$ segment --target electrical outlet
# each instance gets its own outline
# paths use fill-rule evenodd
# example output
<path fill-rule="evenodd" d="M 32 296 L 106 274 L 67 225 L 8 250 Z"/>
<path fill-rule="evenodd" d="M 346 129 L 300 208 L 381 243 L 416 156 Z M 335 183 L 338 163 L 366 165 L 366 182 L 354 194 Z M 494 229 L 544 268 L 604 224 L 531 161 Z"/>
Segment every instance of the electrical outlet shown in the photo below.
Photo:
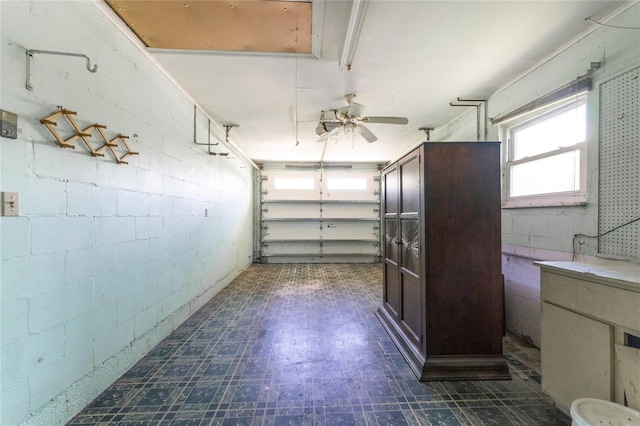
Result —
<path fill-rule="evenodd" d="M 2 216 L 19 216 L 19 193 L 15 192 L 2 192 Z"/>

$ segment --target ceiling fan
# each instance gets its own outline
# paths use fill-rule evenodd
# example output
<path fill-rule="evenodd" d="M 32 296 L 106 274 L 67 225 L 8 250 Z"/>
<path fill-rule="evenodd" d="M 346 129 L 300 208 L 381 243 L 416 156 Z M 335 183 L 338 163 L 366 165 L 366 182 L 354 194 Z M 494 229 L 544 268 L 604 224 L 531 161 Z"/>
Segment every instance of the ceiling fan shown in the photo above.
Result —
<path fill-rule="evenodd" d="M 404 125 L 408 124 L 408 119 L 404 117 L 362 117 L 364 106 L 352 101 L 356 94 L 347 94 L 345 97 L 349 105 L 336 110 L 322 111 L 319 124 L 316 128 L 316 132 L 320 137 L 319 142 L 325 141 L 335 134 L 356 135 L 360 135 L 370 143 L 376 141 L 377 137 L 367 128 L 362 123 L 403 124 Z"/>

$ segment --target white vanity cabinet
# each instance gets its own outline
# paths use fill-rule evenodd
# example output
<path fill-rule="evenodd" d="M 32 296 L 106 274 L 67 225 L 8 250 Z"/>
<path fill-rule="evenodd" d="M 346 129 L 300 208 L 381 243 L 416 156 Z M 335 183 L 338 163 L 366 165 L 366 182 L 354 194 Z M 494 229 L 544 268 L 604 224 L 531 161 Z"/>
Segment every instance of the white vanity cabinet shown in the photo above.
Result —
<path fill-rule="evenodd" d="M 636 372 L 640 371 L 640 349 L 634 347 L 640 334 L 640 264 L 622 261 L 602 261 L 596 263 L 580 262 L 535 262 L 541 269 L 541 299 L 542 303 L 541 348 L 542 389 L 554 399 L 560 408 L 567 410 L 573 400 L 586 397 L 602 399 L 624 404 L 625 392 L 628 405 L 636 410 L 640 395 L 640 383 L 636 383 Z"/>

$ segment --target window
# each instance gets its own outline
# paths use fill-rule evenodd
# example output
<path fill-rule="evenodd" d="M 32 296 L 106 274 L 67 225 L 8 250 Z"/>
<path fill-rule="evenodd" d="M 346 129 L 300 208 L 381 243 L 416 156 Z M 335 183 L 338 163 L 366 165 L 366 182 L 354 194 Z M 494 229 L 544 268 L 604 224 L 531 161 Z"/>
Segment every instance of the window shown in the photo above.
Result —
<path fill-rule="evenodd" d="M 314 178 L 275 178 L 275 189 L 286 190 L 310 190 L 314 189 Z"/>
<path fill-rule="evenodd" d="M 506 207 L 528 207 L 579 204 L 585 203 L 586 165 L 586 98 L 582 96 L 547 108 L 534 116 L 530 115 L 510 124 L 506 131 L 508 141 L 505 171 Z"/>
<path fill-rule="evenodd" d="M 328 190 L 367 190 L 366 178 L 328 178 Z"/>

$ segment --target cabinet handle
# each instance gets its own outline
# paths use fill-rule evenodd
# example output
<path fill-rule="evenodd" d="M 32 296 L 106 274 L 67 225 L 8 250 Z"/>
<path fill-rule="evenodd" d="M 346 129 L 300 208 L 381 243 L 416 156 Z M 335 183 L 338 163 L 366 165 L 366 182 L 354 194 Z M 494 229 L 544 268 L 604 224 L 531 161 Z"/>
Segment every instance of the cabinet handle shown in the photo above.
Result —
<path fill-rule="evenodd" d="M 402 241 L 398 240 L 394 240 L 394 242 L 393 240 L 394 244 L 398 245 L 402 245 L 403 244 Z"/>

